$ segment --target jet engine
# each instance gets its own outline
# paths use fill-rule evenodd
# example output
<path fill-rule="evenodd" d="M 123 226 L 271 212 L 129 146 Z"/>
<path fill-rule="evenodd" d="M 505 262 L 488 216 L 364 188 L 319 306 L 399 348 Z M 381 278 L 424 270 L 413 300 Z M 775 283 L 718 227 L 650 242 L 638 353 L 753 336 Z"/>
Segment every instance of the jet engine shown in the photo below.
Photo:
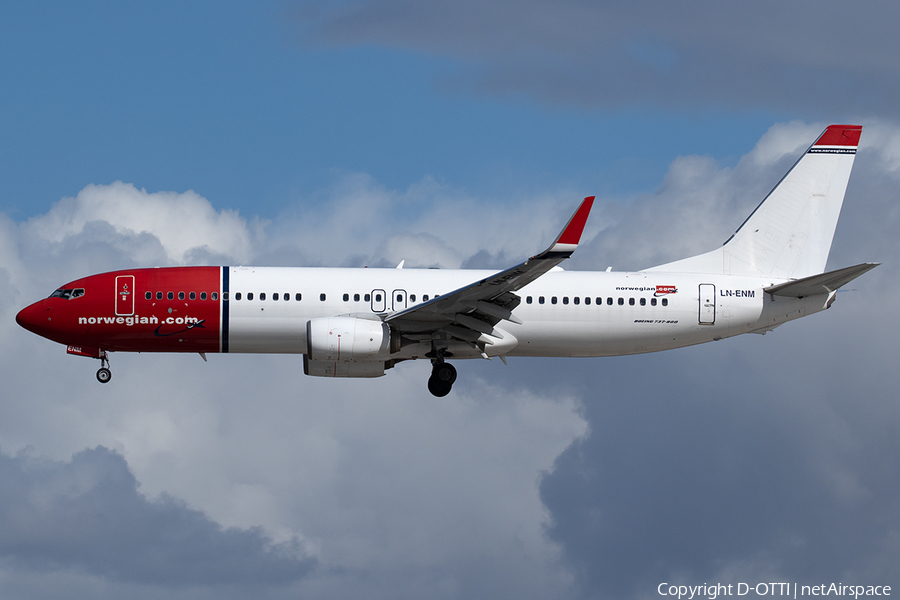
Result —
<path fill-rule="evenodd" d="M 312 361 L 342 362 L 388 360 L 391 350 L 391 334 L 389 326 L 383 322 L 352 317 L 330 317 L 313 319 L 307 322 L 307 349 L 309 357 Z"/>

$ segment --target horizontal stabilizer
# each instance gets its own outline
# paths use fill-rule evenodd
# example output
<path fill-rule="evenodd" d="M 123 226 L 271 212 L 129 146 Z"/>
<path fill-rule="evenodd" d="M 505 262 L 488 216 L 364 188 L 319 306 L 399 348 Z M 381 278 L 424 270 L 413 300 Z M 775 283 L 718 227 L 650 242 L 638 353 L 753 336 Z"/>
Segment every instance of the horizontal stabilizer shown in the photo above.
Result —
<path fill-rule="evenodd" d="M 864 263 L 858 265 L 807 277 L 768 287 L 763 290 L 767 293 L 780 296 L 801 298 L 818 294 L 827 294 L 832 292 L 879 265 L 881 263 Z"/>

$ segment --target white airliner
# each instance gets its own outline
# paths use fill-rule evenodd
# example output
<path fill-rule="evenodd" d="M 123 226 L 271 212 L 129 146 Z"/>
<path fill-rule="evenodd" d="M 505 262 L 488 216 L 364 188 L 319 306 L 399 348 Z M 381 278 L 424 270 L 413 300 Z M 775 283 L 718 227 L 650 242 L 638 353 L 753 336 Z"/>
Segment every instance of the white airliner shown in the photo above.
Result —
<path fill-rule="evenodd" d="M 750 332 L 765 333 L 783 323 L 831 307 L 837 289 L 878 265 L 866 263 L 829 272 L 824 270 L 862 129 L 853 125 L 832 125 L 822 134 L 723 246 L 704 254 L 636 272 L 571 272 L 558 267 L 577 247 L 594 198 L 586 198 L 549 249 L 505 271 L 389 269 L 234 267 L 174 267 L 126 270 L 89 276 L 67 284 L 19 313 L 16 321 L 28 330 L 66 345 L 69 353 L 101 359 L 98 381 L 109 382 L 108 351 L 208 353 L 303 353 L 305 374 L 328 377 L 378 377 L 400 361 L 425 358 L 433 364 L 427 388 L 438 397 L 449 393 L 458 373 L 448 360 L 518 356 L 591 357 L 646 353 L 702 343 Z"/>

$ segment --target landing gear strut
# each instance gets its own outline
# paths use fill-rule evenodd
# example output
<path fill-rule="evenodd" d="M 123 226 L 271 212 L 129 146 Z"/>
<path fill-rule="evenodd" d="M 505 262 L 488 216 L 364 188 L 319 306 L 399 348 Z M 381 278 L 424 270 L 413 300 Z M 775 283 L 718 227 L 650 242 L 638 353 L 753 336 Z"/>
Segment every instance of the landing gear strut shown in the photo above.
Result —
<path fill-rule="evenodd" d="M 442 397 L 447 395 L 451 390 L 453 384 L 457 377 L 457 370 L 450 364 L 445 362 L 442 358 L 432 360 L 433 366 L 432 373 L 428 381 L 428 389 L 435 397 Z"/>
<path fill-rule="evenodd" d="M 100 357 L 101 363 L 101 368 L 96 372 L 96 377 L 99 382 L 104 384 L 110 382 L 112 375 L 109 366 L 108 354 L 104 351 Z"/>

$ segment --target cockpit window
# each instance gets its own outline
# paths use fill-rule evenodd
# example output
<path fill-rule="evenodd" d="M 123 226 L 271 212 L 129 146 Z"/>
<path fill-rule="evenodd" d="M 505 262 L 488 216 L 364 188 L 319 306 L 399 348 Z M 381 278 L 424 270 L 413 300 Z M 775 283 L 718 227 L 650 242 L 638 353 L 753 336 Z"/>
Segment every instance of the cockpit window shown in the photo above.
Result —
<path fill-rule="evenodd" d="M 69 300 L 83 296 L 85 292 L 84 288 L 66 289 L 61 288 L 53 292 L 49 297 L 53 298 L 57 297 Z"/>

